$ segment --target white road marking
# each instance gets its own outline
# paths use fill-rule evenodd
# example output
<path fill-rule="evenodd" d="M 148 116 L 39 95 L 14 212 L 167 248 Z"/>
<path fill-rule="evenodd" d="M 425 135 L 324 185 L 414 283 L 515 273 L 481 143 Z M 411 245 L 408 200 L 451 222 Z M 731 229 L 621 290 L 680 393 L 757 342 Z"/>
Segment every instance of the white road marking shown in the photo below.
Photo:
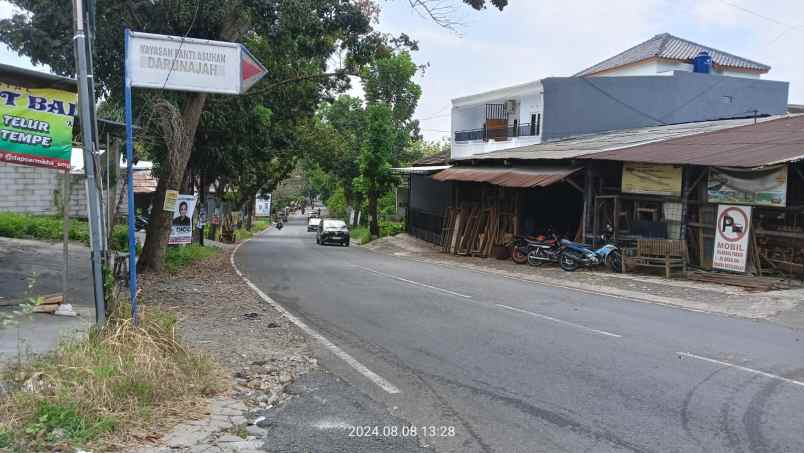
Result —
<path fill-rule="evenodd" d="M 501 304 L 495 304 L 497 307 L 530 315 L 536 317 L 554 322 L 598 334 L 617 338 L 621 338 L 622 335 L 617 334 L 601 330 L 590 328 L 579 324 L 544 315 L 521 309 Z"/>
<path fill-rule="evenodd" d="M 395 386 L 387 380 L 372 371 L 353 357 L 295 316 L 271 298 L 250 281 L 236 266 L 234 258 L 241 245 L 249 241 L 247 240 L 237 245 L 230 256 L 230 262 L 235 271 L 245 282 L 254 291 L 265 301 L 282 314 L 306 333 L 317 340 L 327 349 L 345 362 L 357 371 L 389 394 L 396 394 L 401 393 L 400 389 Z"/>
<path fill-rule="evenodd" d="M 676 352 L 680 356 L 692 358 L 723 366 L 740 370 L 772 379 L 804 387 L 804 382 L 795 380 L 781 376 L 750 368 L 723 361 L 685 352 Z"/>
<path fill-rule="evenodd" d="M 412 285 L 426 288 L 438 291 L 455 296 L 468 299 L 472 299 L 472 296 L 463 294 L 442 288 L 437 287 L 423 283 L 418 282 L 400 277 L 394 275 L 381 272 L 371 269 L 360 266 L 355 266 L 353 267 L 379 275 L 383 276 L 407 283 Z"/>

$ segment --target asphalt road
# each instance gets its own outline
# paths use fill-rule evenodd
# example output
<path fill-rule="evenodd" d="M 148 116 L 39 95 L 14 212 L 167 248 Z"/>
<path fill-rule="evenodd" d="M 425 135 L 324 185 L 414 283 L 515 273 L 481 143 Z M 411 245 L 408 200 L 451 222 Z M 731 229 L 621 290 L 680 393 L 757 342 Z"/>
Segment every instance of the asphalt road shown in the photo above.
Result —
<path fill-rule="evenodd" d="M 356 247 L 316 246 L 313 233 L 307 233 L 302 219 L 296 217 L 281 231 L 273 230 L 241 246 L 235 258 L 238 268 L 262 291 L 400 392 L 389 393 L 323 345 L 319 352 L 323 364 L 415 427 L 420 444 L 432 445 L 439 451 L 470 452 L 804 452 L 804 354 L 802 332 L 773 324 L 700 313 L 503 278 L 499 276 L 376 254 Z M 383 425 L 376 434 L 383 437 Z"/>

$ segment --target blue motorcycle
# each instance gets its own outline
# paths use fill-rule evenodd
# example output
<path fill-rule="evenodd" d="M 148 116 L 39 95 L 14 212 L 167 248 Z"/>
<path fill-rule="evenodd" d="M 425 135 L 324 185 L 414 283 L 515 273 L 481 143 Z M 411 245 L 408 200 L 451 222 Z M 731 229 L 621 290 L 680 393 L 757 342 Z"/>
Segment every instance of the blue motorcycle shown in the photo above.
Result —
<path fill-rule="evenodd" d="M 604 264 L 609 266 L 612 271 L 618 273 L 622 272 L 622 257 L 618 248 L 608 240 L 608 233 L 601 236 L 607 243 L 598 249 L 594 249 L 587 245 L 574 242 L 564 239 L 561 240 L 562 251 L 559 257 L 559 264 L 563 271 L 573 272 L 579 267 L 589 267 Z M 607 229 L 610 234 L 611 230 L 610 225 Z"/>

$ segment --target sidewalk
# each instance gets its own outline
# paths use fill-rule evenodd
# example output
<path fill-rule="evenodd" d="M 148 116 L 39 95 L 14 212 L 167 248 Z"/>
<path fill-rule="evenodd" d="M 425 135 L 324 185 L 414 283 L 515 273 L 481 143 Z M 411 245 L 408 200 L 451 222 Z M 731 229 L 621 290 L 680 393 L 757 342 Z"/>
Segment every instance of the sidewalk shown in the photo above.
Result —
<path fill-rule="evenodd" d="M 379 239 L 362 246 L 371 251 L 434 264 L 459 267 L 499 275 L 506 278 L 518 279 L 536 283 L 613 296 L 645 303 L 651 303 L 704 312 L 716 313 L 753 319 L 765 319 L 798 328 L 804 327 L 804 288 L 760 293 L 746 291 L 737 287 L 674 279 L 669 280 L 658 276 L 631 274 L 616 274 L 601 270 L 581 269 L 575 272 L 565 272 L 555 265 L 545 265 L 538 268 L 525 265 L 517 265 L 510 260 L 500 260 L 458 256 L 442 253 L 439 247 L 403 233 L 396 236 Z"/>

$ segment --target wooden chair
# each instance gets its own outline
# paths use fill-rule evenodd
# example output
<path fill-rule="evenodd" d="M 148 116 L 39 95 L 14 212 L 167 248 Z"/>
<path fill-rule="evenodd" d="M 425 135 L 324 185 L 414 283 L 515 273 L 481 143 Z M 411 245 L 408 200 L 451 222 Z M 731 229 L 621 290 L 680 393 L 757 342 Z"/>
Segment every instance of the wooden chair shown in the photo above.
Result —
<path fill-rule="evenodd" d="M 687 258 L 687 246 L 686 241 L 682 240 L 646 239 L 637 240 L 635 256 L 627 257 L 623 260 L 623 272 L 626 272 L 626 267 L 645 267 L 664 268 L 666 277 L 670 279 L 672 269 L 681 269 L 686 275 Z"/>

